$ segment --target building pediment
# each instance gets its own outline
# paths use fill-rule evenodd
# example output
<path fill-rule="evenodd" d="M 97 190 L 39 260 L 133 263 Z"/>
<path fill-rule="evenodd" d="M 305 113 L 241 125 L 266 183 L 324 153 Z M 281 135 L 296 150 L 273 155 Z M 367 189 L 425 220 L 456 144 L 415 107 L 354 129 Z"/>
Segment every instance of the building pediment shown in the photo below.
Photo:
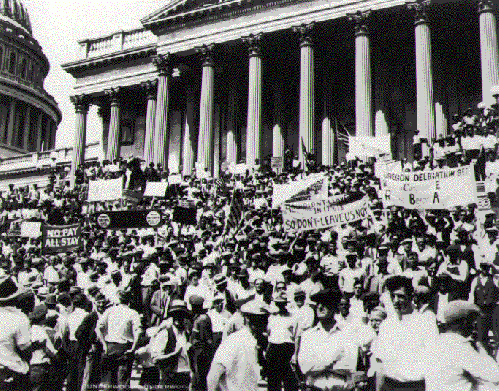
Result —
<path fill-rule="evenodd" d="M 173 27 L 177 22 L 195 19 L 200 19 L 204 17 L 236 8 L 240 8 L 251 7 L 253 0 L 171 0 L 169 3 L 159 10 L 143 18 L 141 22 L 144 26 L 153 30 L 159 27 Z M 260 4 L 266 1 L 259 1 Z M 273 4 L 277 1 L 272 0 Z"/>

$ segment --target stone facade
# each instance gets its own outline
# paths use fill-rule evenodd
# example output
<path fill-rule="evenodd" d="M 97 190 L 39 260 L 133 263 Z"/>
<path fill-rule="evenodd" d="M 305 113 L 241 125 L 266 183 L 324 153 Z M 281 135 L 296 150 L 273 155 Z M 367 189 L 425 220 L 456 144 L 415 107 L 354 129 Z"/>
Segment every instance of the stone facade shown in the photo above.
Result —
<path fill-rule="evenodd" d="M 412 159 L 414 138 L 431 141 L 447 133 L 452 125 L 452 116 L 482 102 L 493 103 L 490 87 L 499 84 L 497 9 L 494 1 L 435 1 L 367 0 L 317 1 L 293 0 L 246 2 L 230 0 L 200 2 L 185 0 L 174 2 L 142 19 L 143 28 L 80 42 L 82 58 L 63 67 L 76 78 L 75 96 L 101 108 L 107 157 L 113 160 L 125 151 L 178 173 L 191 174 L 193 167 L 207 170 L 216 178 L 223 162 L 245 162 L 249 165 L 259 164 L 265 158 L 282 156 L 288 148 L 303 162 L 303 151 L 315 154 L 318 162 L 330 165 L 346 157 L 346 134 L 373 137 L 390 134 L 393 157 Z M 77 137 L 84 135 L 84 120 L 79 118 L 76 127 Z M 75 152 L 74 169 L 84 160 Z M 87 115 L 77 108 L 80 117 Z"/>

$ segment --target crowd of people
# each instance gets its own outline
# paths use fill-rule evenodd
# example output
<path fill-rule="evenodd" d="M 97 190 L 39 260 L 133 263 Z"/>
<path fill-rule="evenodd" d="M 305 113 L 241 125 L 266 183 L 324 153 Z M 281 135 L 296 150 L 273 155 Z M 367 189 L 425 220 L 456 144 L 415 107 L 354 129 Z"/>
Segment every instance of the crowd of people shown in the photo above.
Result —
<path fill-rule="evenodd" d="M 266 387 L 269 391 L 382 390 L 498 390 L 499 384 L 498 344 L 499 340 L 499 242 L 494 210 L 480 211 L 474 203 L 446 210 L 417 211 L 383 204 L 379 179 L 375 175 L 373 162 L 354 161 L 327 168 L 310 162 L 306 170 L 326 173 L 329 197 L 354 193 L 368 198 L 370 218 L 325 229 L 291 232 L 284 229 L 281 211 L 272 207 L 273 183 L 289 183 L 305 175 L 289 166 L 280 176 L 263 168 L 240 175 L 223 174 L 220 180 L 185 178 L 163 197 L 144 197 L 138 202 L 123 200 L 89 203 L 84 199 L 89 180 L 122 178 L 124 188 L 143 191 L 147 182 L 163 181 L 169 176 L 158 166 L 141 167 L 139 159 L 87 166 L 77 174 L 76 186 L 70 189 L 64 175 L 58 175 L 48 188 L 11 189 L 0 197 L 3 234 L 0 240 L 0 390 L 80 391 L 114 388 L 130 389 L 132 368 L 139 367 L 141 389 L 171 389 L 248 391 Z M 82 223 L 82 246 L 70 252 L 47 255 L 40 239 L 9 235 L 9 224 L 16 221 L 42 221 L 52 225 Z M 90 216 L 93 212 L 134 209 L 160 209 L 166 222 L 159 228 L 102 230 Z M 473 158 L 450 150 L 402 166 L 402 170 L 420 170 L 464 164 L 481 164 L 482 152 Z M 180 200 L 190 200 L 197 210 L 196 225 L 181 224 L 172 217 Z M 235 192 L 242 195 L 241 211 L 235 219 Z M 487 150 L 486 160 L 494 161 L 497 154 Z"/>

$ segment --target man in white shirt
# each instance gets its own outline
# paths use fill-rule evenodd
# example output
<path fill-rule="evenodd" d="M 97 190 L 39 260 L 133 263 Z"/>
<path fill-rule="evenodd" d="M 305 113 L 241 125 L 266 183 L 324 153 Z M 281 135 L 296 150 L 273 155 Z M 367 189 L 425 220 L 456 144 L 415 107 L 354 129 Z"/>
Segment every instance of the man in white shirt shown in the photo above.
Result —
<path fill-rule="evenodd" d="M 207 380 L 208 387 L 208 391 L 216 391 L 220 385 L 227 391 L 255 391 L 259 390 L 259 382 L 261 379 L 261 372 L 263 361 L 263 354 L 262 337 L 267 325 L 269 311 L 267 307 L 264 303 L 254 300 L 242 306 L 241 311 L 244 315 L 245 319 L 243 328 L 227 337 L 216 351 Z"/>
<path fill-rule="evenodd" d="M 373 354 L 376 360 L 380 365 L 378 389 L 385 391 L 407 390 L 424 391 L 425 387 L 424 377 L 429 357 L 433 354 L 438 333 L 437 325 L 431 322 L 425 317 L 413 309 L 412 302 L 414 288 L 411 280 L 404 276 L 392 276 L 386 282 L 386 288 L 390 294 L 395 313 L 393 316 L 389 316 L 380 326 L 378 340 Z"/>
<path fill-rule="evenodd" d="M 19 391 L 29 389 L 28 380 L 29 364 L 31 356 L 31 343 L 30 322 L 27 316 L 15 307 L 16 300 L 23 291 L 18 288 L 12 278 L 6 275 L 0 278 L 0 317 L 2 320 L 2 325 L 0 328 L 0 390 L 5 391 Z"/>
<path fill-rule="evenodd" d="M 98 322 L 96 330 L 103 347 L 102 376 L 103 383 L 109 388 L 129 389 L 132 366 L 134 358 L 134 352 L 136 351 L 141 328 L 141 322 L 140 315 L 134 310 L 128 307 L 129 300 L 130 296 L 129 292 L 120 291 L 119 295 L 120 299 L 120 304 L 108 308 L 102 315 Z"/>
<path fill-rule="evenodd" d="M 479 309 L 476 305 L 462 301 L 454 301 L 449 303 L 444 312 L 444 323 L 445 331 L 439 336 L 434 353 L 431 357 L 425 378 L 426 382 L 426 391 L 452 391 L 495 390 L 499 389 L 499 365 L 487 353 L 483 346 L 471 338 L 476 320 L 480 313 Z"/>

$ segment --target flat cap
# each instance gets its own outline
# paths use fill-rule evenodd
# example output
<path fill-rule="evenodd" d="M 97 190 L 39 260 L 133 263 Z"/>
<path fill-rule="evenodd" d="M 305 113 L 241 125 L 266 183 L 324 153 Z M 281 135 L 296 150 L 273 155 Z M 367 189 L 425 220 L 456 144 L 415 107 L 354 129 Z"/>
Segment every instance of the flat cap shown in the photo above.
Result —
<path fill-rule="evenodd" d="M 328 288 L 320 291 L 312 295 L 311 295 L 310 299 L 314 302 L 318 304 L 322 304 L 329 308 L 334 307 L 338 305 L 341 299 L 341 292 L 339 291 Z"/>
<path fill-rule="evenodd" d="M 191 306 L 198 306 L 202 307 L 204 304 L 205 299 L 201 296 L 196 295 L 192 295 L 189 299 L 189 302 Z"/>
<path fill-rule="evenodd" d="M 480 308 L 474 304 L 468 303 L 467 301 L 457 300 L 449 303 L 446 307 L 443 314 L 443 323 L 448 324 L 458 322 L 472 315 L 478 316 L 480 313 Z"/>

